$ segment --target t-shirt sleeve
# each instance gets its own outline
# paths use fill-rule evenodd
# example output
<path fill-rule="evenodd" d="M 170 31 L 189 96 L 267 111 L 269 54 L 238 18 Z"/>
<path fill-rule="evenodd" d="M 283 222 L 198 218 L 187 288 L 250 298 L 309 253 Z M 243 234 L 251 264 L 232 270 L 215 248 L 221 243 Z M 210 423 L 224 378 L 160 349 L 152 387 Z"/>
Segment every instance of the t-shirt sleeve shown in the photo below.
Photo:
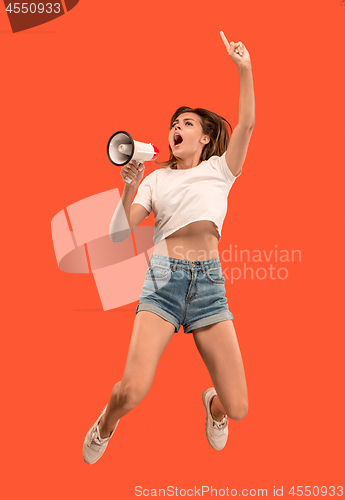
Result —
<path fill-rule="evenodd" d="M 232 184 L 241 173 L 243 169 L 241 169 L 240 173 L 236 176 L 233 175 L 227 164 L 226 159 L 226 151 L 221 157 L 215 156 L 211 157 L 210 160 L 209 160 L 214 168 L 221 172 L 224 177 Z"/>
<path fill-rule="evenodd" d="M 132 204 L 136 203 L 140 204 L 150 213 L 152 209 L 152 191 L 150 175 L 147 175 L 142 181 L 138 188 L 137 194 L 136 195 L 132 203 Z"/>

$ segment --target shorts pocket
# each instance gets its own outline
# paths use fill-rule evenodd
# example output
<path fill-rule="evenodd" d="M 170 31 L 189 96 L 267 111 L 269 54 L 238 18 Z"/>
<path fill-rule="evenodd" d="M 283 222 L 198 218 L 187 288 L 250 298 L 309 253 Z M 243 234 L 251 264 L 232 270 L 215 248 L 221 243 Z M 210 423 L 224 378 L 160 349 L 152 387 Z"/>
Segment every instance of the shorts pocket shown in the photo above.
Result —
<path fill-rule="evenodd" d="M 146 279 L 149 281 L 167 281 L 170 279 L 171 273 L 171 268 L 169 267 L 162 266 L 156 265 L 152 265 L 150 264 L 148 269 L 146 273 Z"/>
<path fill-rule="evenodd" d="M 225 282 L 225 277 L 223 276 L 221 267 L 217 267 L 219 268 L 214 268 L 206 269 L 206 275 L 208 279 L 211 283 L 222 284 L 226 283 Z"/>

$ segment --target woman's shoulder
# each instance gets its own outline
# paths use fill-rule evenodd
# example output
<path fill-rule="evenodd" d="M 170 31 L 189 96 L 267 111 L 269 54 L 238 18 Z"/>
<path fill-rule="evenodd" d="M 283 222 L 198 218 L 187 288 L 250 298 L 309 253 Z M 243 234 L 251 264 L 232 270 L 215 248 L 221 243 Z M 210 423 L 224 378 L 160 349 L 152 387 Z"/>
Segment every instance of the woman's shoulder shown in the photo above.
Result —
<path fill-rule="evenodd" d="M 226 153 L 222 154 L 224 155 L 218 156 L 217 155 L 211 156 L 207 161 L 206 159 L 206 163 L 209 163 L 211 166 L 216 167 L 216 166 L 225 162 L 226 164 L 226 160 L 225 157 Z"/>
<path fill-rule="evenodd" d="M 157 168 L 147 175 L 147 177 L 149 177 L 151 182 L 156 182 L 165 177 L 169 175 L 172 171 L 173 170 L 168 167 L 157 167 Z"/>
<path fill-rule="evenodd" d="M 207 161 L 211 168 L 220 172 L 225 179 L 232 184 L 235 180 L 236 178 L 232 173 L 229 168 L 226 161 L 226 151 L 223 155 L 219 156 L 214 156 L 210 157 Z"/>
<path fill-rule="evenodd" d="M 156 171 L 155 170 L 145 175 L 142 181 L 149 184 L 155 181 L 156 173 Z"/>
<path fill-rule="evenodd" d="M 143 179 L 141 183 L 142 184 L 149 185 L 150 187 L 154 187 L 157 183 L 162 178 L 167 174 L 161 171 L 165 170 L 167 169 L 157 168 L 156 169 L 146 175 Z"/>

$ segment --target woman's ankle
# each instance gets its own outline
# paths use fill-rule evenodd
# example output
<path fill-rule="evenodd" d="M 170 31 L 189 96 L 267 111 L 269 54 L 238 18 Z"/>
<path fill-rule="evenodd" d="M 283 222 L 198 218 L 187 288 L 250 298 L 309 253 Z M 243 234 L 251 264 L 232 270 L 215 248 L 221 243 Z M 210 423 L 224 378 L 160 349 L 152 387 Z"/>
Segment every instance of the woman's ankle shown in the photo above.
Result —
<path fill-rule="evenodd" d="M 104 439 L 110 437 L 111 434 L 115 427 L 111 429 L 105 425 L 104 420 L 105 415 L 103 415 L 98 425 L 100 435 L 102 439 Z"/>
<path fill-rule="evenodd" d="M 217 398 L 219 399 L 217 395 L 215 395 L 212 399 L 211 401 L 210 408 L 211 415 L 214 420 L 218 422 L 222 421 L 226 415 L 221 411 L 217 408 L 216 402 L 215 399 Z"/>

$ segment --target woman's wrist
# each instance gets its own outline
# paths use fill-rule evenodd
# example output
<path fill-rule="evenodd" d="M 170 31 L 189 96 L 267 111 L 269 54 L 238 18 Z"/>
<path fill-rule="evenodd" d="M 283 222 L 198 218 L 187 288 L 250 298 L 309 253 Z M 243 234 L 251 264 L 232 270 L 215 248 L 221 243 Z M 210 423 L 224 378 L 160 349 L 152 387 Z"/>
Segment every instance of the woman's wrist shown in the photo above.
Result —
<path fill-rule="evenodd" d="M 249 61 L 242 61 L 237 64 L 238 69 L 239 73 L 243 73 L 250 72 L 252 71 L 252 67 L 250 59 Z"/>
<path fill-rule="evenodd" d="M 133 187 L 133 180 L 132 183 L 128 184 L 129 183 L 124 182 L 124 185 L 123 194 L 130 195 L 132 195 L 133 196 L 135 191 L 135 187 Z"/>

